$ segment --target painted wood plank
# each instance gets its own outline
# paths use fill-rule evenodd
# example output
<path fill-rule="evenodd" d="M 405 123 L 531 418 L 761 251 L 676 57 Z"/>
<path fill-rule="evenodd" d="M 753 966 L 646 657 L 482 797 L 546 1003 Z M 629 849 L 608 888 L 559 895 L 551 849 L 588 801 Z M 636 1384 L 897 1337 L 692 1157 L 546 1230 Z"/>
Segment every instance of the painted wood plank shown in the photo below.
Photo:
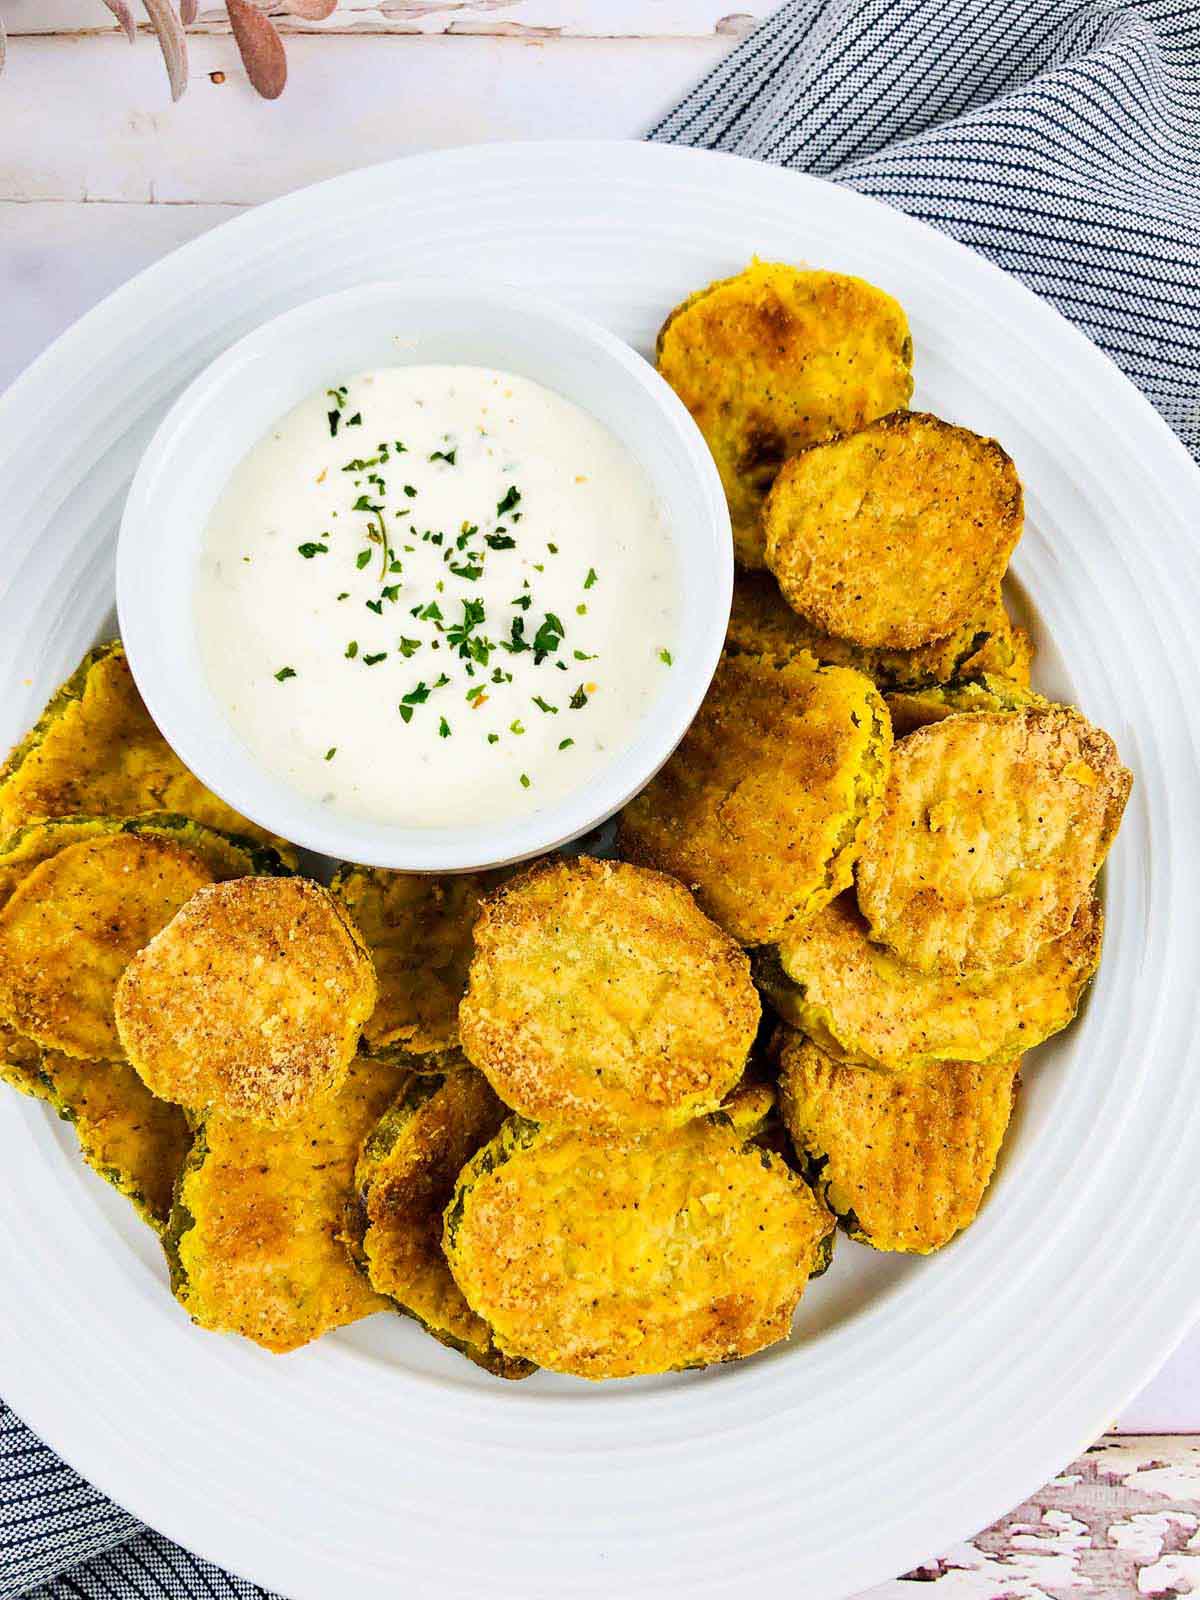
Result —
<path fill-rule="evenodd" d="M 863 1600 L 1012 1600 L 1132 1600 L 1139 1595 L 1164 1600 L 1200 1592 L 1200 1437 L 1156 1436 L 1138 1438 L 1109 1435 L 994 1526 L 900 1578 L 874 1588 Z M 869 1538 L 869 1517 L 864 1522 L 864 1536 Z"/>
<path fill-rule="evenodd" d="M 418 0 L 342 0 L 337 11 L 323 23 L 309 24 L 279 14 L 276 21 L 286 31 L 437 33 L 522 33 L 542 37 L 708 37 L 716 33 L 739 35 L 774 8 L 771 0 Z M 117 25 L 99 0 L 7 0 L 4 23 L 10 35 L 83 32 L 112 33 Z M 229 31 L 224 6 L 202 3 L 191 32 Z"/>
<path fill-rule="evenodd" d="M 106 295 L 154 261 L 242 208 L 221 205 L 145 206 L 18 204 L 0 202 L 0 329 L 0 391 L 56 337 Z"/>
<path fill-rule="evenodd" d="M 363 36 L 353 34 L 289 40 L 289 89 L 278 102 L 263 102 L 247 86 L 231 37 L 201 35 L 191 41 L 189 93 L 172 107 L 159 52 L 148 39 L 132 49 L 122 38 L 15 38 L 0 89 L 0 199 L 252 203 L 336 173 L 405 153 L 473 142 L 546 137 L 633 137 L 680 98 L 736 41 L 726 36 L 705 39 L 544 41 L 522 38 Z"/>

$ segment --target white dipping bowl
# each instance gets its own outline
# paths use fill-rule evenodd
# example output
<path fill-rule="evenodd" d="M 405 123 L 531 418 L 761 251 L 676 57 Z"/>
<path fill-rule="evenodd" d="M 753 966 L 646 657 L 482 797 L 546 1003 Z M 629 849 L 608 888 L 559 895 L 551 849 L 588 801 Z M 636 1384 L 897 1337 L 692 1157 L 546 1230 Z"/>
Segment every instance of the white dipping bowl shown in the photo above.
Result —
<path fill-rule="evenodd" d="M 608 818 L 644 786 L 675 748 L 701 704 L 723 646 L 732 593 L 732 546 L 728 511 L 714 463 L 691 416 L 646 360 L 598 325 L 524 295 L 442 284 L 426 287 L 387 283 L 362 286 L 309 302 L 267 323 L 231 347 L 188 386 L 154 435 L 133 480 L 120 529 L 116 581 L 120 628 L 134 677 L 156 723 L 185 764 L 221 798 L 263 827 L 323 856 L 413 871 L 458 871 L 521 860 L 576 838 Z M 209 685 L 200 649 L 193 603 L 202 545 L 212 509 L 241 458 L 293 405 L 353 373 L 386 366 L 451 363 L 489 367 L 520 374 L 558 392 L 604 424 L 646 471 L 664 514 L 682 588 L 674 667 L 648 714 L 630 730 L 629 742 L 583 788 L 520 818 L 426 829 L 367 821 L 308 798 L 264 767 L 239 736 Z"/>

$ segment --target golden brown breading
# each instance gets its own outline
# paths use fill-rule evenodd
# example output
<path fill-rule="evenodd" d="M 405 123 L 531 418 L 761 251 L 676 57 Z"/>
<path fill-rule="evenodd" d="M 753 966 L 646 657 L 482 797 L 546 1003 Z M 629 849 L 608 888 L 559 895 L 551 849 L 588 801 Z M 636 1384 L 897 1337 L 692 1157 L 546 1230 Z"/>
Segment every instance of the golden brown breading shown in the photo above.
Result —
<path fill-rule="evenodd" d="M 153 812 L 178 813 L 208 825 L 279 846 L 284 842 L 273 838 L 211 793 L 186 769 L 158 731 L 140 697 L 119 640 L 94 648 L 52 699 L 31 732 L 14 748 L 0 773 L 0 838 L 33 821 L 83 814 L 121 818 Z"/>
<path fill-rule="evenodd" d="M 747 567 L 763 567 L 762 501 L 783 461 L 801 447 L 862 424 L 907 403 L 912 391 L 912 344 L 905 312 L 892 297 L 859 278 L 756 260 L 737 276 L 713 283 L 674 309 L 658 335 L 657 366 L 691 412 L 713 453 L 729 503 L 737 560 Z"/>
<path fill-rule="evenodd" d="M 974 1220 L 990 1181 L 1011 1114 L 1020 1061 L 986 1067 L 946 1062 L 917 1075 L 897 1075 L 832 1061 L 810 1041 L 789 1030 L 783 1047 L 780 1087 L 784 1119 L 796 1149 L 822 1195 L 851 1236 L 880 1250 L 927 1254 L 939 1248 Z"/>
<path fill-rule="evenodd" d="M 909 649 L 949 635 L 971 619 L 997 590 L 1023 526 L 1022 489 L 1011 460 L 997 443 L 924 413 L 902 411 L 795 455 L 779 474 L 764 510 L 767 561 L 791 607 L 821 629 L 864 646 Z"/>
<path fill-rule="evenodd" d="M 506 1356 L 495 1346 L 488 1323 L 471 1311 L 450 1272 L 442 1247 L 443 1215 L 465 1163 L 498 1132 L 508 1113 L 482 1076 L 458 1056 L 459 1068 L 441 1076 L 412 1078 L 365 1140 L 355 1173 L 353 1197 L 346 1209 L 347 1244 L 372 1287 L 422 1324 L 437 1339 L 498 1376 L 520 1378 L 534 1370 L 528 1363 Z"/>
<path fill-rule="evenodd" d="M 777 940 L 790 920 L 811 915 L 849 884 L 862 835 L 881 804 L 892 736 L 885 705 L 868 678 L 847 668 L 814 666 L 810 660 L 776 661 L 763 656 L 737 655 L 723 658 L 701 709 L 674 755 L 621 816 L 619 849 L 629 859 L 665 870 L 691 886 L 704 910 L 745 945 Z"/>
<path fill-rule="evenodd" d="M 919 728 L 957 715 L 988 711 L 1015 711 L 1030 706 L 1048 706 L 1051 702 L 1025 686 L 996 675 L 985 674 L 980 676 L 959 678 L 943 684 L 893 693 L 885 696 L 892 722 L 894 735 L 898 739 Z"/>
<path fill-rule="evenodd" d="M 1034 708 L 1018 712 L 957 716 L 918 730 L 896 745 L 882 813 L 866 839 L 857 867 L 858 898 L 873 938 L 890 946 L 902 959 L 925 972 L 956 973 L 1015 966 L 1030 959 L 1041 945 L 1066 933 L 1117 831 L 1132 781 L 1110 737 L 1070 707 Z"/>
<path fill-rule="evenodd" d="M 1074 1016 L 1084 988 L 1098 966 L 1104 921 L 1095 895 L 1086 896 L 1066 934 L 1041 946 L 1028 962 L 1016 967 L 961 976 L 920 974 L 870 939 L 852 894 L 847 893 L 783 939 L 777 950 L 760 952 L 755 970 L 763 989 L 784 1020 L 808 1034 L 832 1057 L 897 1072 L 915 1072 L 937 1060 L 992 1064 L 1010 1061 L 1067 1026 Z"/>
<path fill-rule="evenodd" d="M 116 1024 L 127 1057 L 153 1092 L 200 1115 L 211 1110 L 278 1128 L 302 1116 L 317 1096 L 334 1091 L 344 1076 L 377 995 L 373 967 L 358 934 L 326 889 L 301 878 L 247 878 L 203 889 L 142 949 L 126 970 L 116 990 Z"/>
<path fill-rule="evenodd" d="M 38 1099 L 51 1100 L 52 1093 L 49 1081 L 41 1070 L 42 1050 L 35 1042 L 23 1036 L 9 1023 L 0 1020 L 0 1080 L 21 1092 Z"/>
<path fill-rule="evenodd" d="M 481 898 L 512 874 L 505 870 L 442 876 L 413 874 L 349 865 L 340 868 L 331 885 L 331 892 L 352 917 L 373 957 L 379 988 L 377 1005 L 364 1030 L 365 1047 L 372 1054 L 424 1054 L 446 1050 L 458 1043 L 458 1007 L 465 989 L 473 947 L 472 931 Z"/>
<path fill-rule="evenodd" d="M 158 835 L 112 832 L 72 843 L 28 870 L 0 912 L 0 1011 L 19 1031 L 42 1046 L 84 1059 L 112 1059 L 122 1054 L 113 1016 L 113 989 L 129 961 L 213 875 L 193 851 Z"/>
<path fill-rule="evenodd" d="M 446 1214 L 445 1248 L 452 1270 L 470 1305 L 491 1324 L 499 1346 L 553 1370 L 595 1379 L 655 1373 L 746 1356 L 788 1336 L 794 1309 L 834 1222 L 808 1188 L 779 1158 L 745 1143 L 724 1117 L 712 1117 L 625 1146 L 580 1130 L 552 1130 L 515 1118 L 465 1168 Z"/>
<path fill-rule="evenodd" d="M 165 1227 L 172 1205 L 174 1187 L 192 1143 L 192 1133 L 183 1111 L 153 1096 L 130 1066 L 120 1061 L 83 1061 L 54 1052 L 45 1052 L 41 1068 L 49 1086 L 51 1103 L 61 1116 L 73 1124 L 84 1161 L 131 1201 L 143 1219 L 159 1232 Z"/>
<path fill-rule="evenodd" d="M 620 863 L 582 857 L 543 864 L 498 890 L 481 908 L 468 990 L 459 1013 L 463 1050 L 508 1105 L 539 1120 L 612 1132 L 638 1132 L 677 1123 L 715 1108 L 742 1071 L 761 1013 L 746 957 L 733 941 L 703 915 L 683 886 L 663 874 Z"/>
<path fill-rule="evenodd" d="M 197 1324 L 214 1331 L 240 1334 L 271 1351 L 285 1352 L 388 1306 L 354 1267 L 341 1241 L 340 1229 L 360 1145 L 402 1080 L 400 1070 L 386 1063 L 357 1059 L 337 1089 L 313 1101 L 304 1115 L 285 1129 L 265 1130 L 241 1119 L 215 1115 L 204 1121 L 186 1164 L 164 1242 L 175 1295 Z"/>
<path fill-rule="evenodd" d="M 922 688 L 969 674 L 998 673 L 1027 686 L 1033 645 L 1026 634 L 1011 623 L 999 594 L 988 598 L 977 615 L 945 638 L 910 650 L 869 649 L 829 635 L 801 618 L 786 604 L 771 573 L 741 572 L 735 576 L 732 608 L 725 647 L 728 654 L 761 654 L 789 661 L 807 653 L 823 664 L 851 667 L 872 679 L 883 692 Z"/>

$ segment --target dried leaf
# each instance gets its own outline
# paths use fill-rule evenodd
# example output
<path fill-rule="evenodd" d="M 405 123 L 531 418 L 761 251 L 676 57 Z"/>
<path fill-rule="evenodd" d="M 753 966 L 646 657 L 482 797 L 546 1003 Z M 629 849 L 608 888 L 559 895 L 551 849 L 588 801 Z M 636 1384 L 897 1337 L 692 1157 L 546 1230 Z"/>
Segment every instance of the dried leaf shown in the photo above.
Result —
<path fill-rule="evenodd" d="M 130 43 L 134 43 L 136 39 L 136 24 L 129 6 L 125 0 L 102 0 L 118 22 Z"/>
<path fill-rule="evenodd" d="M 273 0 L 272 8 L 311 22 L 319 22 L 327 19 L 337 8 L 338 0 Z"/>
<path fill-rule="evenodd" d="M 287 76 L 286 58 L 282 41 L 270 19 L 247 0 L 227 0 L 227 8 L 233 32 L 250 82 L 263 98 L 274 99 L 282 93 Z"/>
<path fill-rule="evenodd" d="M 167 69 L 173 102 L 180 99 L 187 86 L 187 54 L 186 39 L 178 16 L 168 0 L 143 0 L 143 4 L 158 37 Z"/>

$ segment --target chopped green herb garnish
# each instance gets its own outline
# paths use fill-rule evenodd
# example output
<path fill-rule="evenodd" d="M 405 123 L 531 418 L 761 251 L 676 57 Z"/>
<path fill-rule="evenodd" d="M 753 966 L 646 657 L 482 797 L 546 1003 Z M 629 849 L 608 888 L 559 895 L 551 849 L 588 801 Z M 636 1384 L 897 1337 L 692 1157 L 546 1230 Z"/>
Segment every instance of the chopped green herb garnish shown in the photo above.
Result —
<path fill-rule="evenodd" d="M 577 649 L 573 651 L 573 658 L 578 661 L 584 661 L 598 658 L 595 653 L 588 653 Z"/>
<path fill-rule="evenodd" d="M 369 600 L 365 602 L 367 608 L 371 610 L 377 615 L 382 615 L 382 601 L 377 600 Z"/>
<path fill-rule="evenodd" d="M 581 603 L 576 606 L 576 615 L 586 615 L 588 609 L 586 604 Z"/>
<path fill-rule="evenodd" d="M 495 550 L 515 548 L 515 540 L 503 532 L 485 535 L 485 542 L 490 548 Z"/>
<path fill-rule="evenodd" d="M 564 635 L 564 626 L 555 614 L 547 612 L 534 638 L 533 647 L 535 654 L 535 665 L 540 665 L 547 655 L 557 651 Z"/>
<path fill-rule="evenodd" d="M 457 564 L 451 563 L 449 567 L 450 572 L 471 581 L 477 581 L 482 575 L 483 570 L 482 566 L 471 564 Z"/>
<path fill-rule="evenodd" d="M 428 700 L 431 691 L 422 679 L 413 690 L 402 696 L 402 704 L 410 706 L 423 703 Z"/>
<path fill-rule="evenodd" d="M 295 670 L 289 666 L 284 666 L 274 674 L 276 681 L 281 682 L 297 676 Z"/>
<path fill-rule="evenodd" d="M 360 412 L 355 412 L 347 421 L 346 426 L 360 426 L 362 423 L 362 417 Z"/>
<path fill-rule="evenodd" d="M 513 484 L 508 490 L 503 498 L 497 505 L 496 511 L 498 516 L 502 516 L 513 509 L 520 501 L 522 497 L 519 490 Z"/>
<path fill-rule="evenodd" d="M 554 554 L 558 554 L 558 546 L 553 543 L 548 543 L 547 548 L 550 553 Z"/>
<path fill-rule="evenodd" d="M 567 738 L 559 742 L 557 749 L 561 751 L 570 747 L 574 744 L 574 740 L 571 738 Z"/>
<path fill-rule="evenodd" d="M 494 732 L 487 735 L 487 741 L 490 745 L 499 742 L 500 736 Z"/>
<path fill-rule="evenodd" d="M 401 637 L 398 648 L 403 657 L 410 658 L 421 645 L 422 641 L 418 639 L 412 639 L 405 637 Z"/>
<path fill-rule="evenodd" d="M 358 642 L 352 639 L 348 644 L 344 653 L 346 658 L 352 659 L 357 656 L 358 650 Z"/>
<path fill-rule="evenodd" d="M 403 486 L 403 492 L 407 497 L 412 498 L 416 496 L 418 491 L 414 486 L 407 484 Z"/>
<path fill-rule="evenodd" d="M 569 702 L 570 709 L 579 709 L 584 707 L 588 702 L 588 696 L 582 684 L 581 683 L 571 696 Z"/>
<path fill-rule="evenodd" d="M 370 562 L 372 553 L 368 548 L 359 552 L 356 558 L 356 567 L 361 571 Z"/>
<path fill-rule="evenodd" d="M 326 544 L 307 541 L 297 547 L 299 553 L 306 559 L 312 559 L 317 553 L 327 553 L 329 548 Z"/>
<path fill-rule="evenodd" d="M 509 603 L 527 611 L 532 603 L 532 597 L 528 594 L 520 594 Z"/>
<path fill-rule="evenodd" d="M 594 586 L 598 579 L 598 574 L 594 568 L 589 567 L 583 586 L 586 591 Z"/>
<path fill-rule="evenodd" d="M 364 654 L 362 659 L 365 665 L 372 666 L 387 658 L 388 651 L 384 651 L 372 654 Z"/>
<path fill-rule="evenodd" d="M 325 754 L 324 759 L 327 762 L 333 759 L 336 753 L 337 747 L 330 747 Z"/>
<path fill-rule="evenodd" d="M 552 705 L 546 701 L 540 696 L 533 696 L 533 703 L 539 707 L 544 713 L 553 714 L 558 714 L 558 707 Z"/>
<path fill-rule="evenodd" d="M 441 451 L 434 451 L 428 458 L 430 462 L 441 460 L 453 466 L 456 460 L 456 447 L 447 452 Z"/>
<path fill-rule="evenodd" d="M 673 664 L 673 659 L 670 651 L 664 648 L 658 651 L 660 661 L 669 666 Z"/>
<path fill-rule="evenodd" d="M 439 723 L 439 737 L 446 738 L 451 735 L 451 728 L 446 718 L 442 716 Z"/>
<path fill-rule="evenodd" d="M 509 726 L 509 731 L 516 735 L 520 735 L 524 734 L 525 730 L 524 726 L 519 719 L 515 719 Z"/>
<path fill-rule="evenodd" d="M 402 704 L 398 707 L 402 720 L 407 724 L 411 722 L 413 714 L 413 710 L 410 705 Z"/>
<path fill-rule="evenodd" d="M 349 597 L 349 591 L 343 591 L 336 596 L 336 600 L 339 602 L 344 600 Z"/>
<path fill-rule="evenodd" d="M 433 688 L 439 688 L 447 685 L 450 681 L 449 677 L 443 673 L 434 684 Z"/>
<path fill-rule="evenodd" d="M 520 782 L 523 788 L 528 788 L 531 786 L 531 781 L 527 774 L 522 773 L 520 776 Z"/>
<path fill-rule="evenodd" d="M 385 586 L 381 591 L 381 598 L 393 602 L 397 600 L 402 585 L 397 584 Z"/>

